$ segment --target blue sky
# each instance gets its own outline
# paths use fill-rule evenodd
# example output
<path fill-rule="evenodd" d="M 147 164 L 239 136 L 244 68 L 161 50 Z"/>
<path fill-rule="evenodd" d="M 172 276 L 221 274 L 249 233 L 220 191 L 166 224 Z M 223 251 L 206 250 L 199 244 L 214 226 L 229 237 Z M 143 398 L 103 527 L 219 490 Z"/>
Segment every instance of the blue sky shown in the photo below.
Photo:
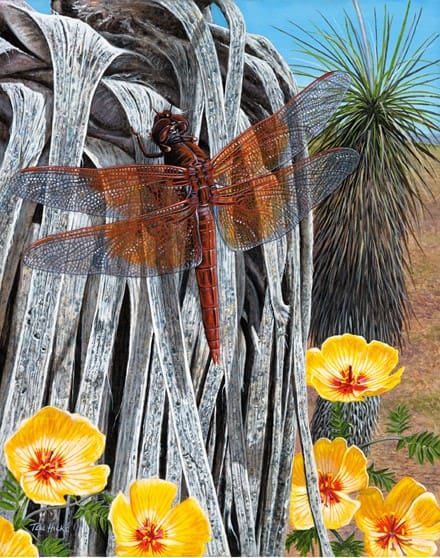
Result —
<path fill-rule="evenodd" d="M 299 55 L 293 52 L 294 46 L 292 39 L 274 28 L 278 27 L 289 32 L 295 32 L 294 26 L 290 24 L 289 20 L 293 21 L 305 29 L 311 30 L 314 23 L 321 26 L 322 20 L 319 11 L 338 27 L 342 25 L 345 10 L 350 15 L 354 17 L 353 4 L 351 0 L 344 0 L 337 2 L 333 0 L 236 0 L 237 4 L 243 13 L 248 31 L 264 35 L 270 39 L 289 64 L 299 61 Z M 433 33 L 437 33 L 440 29 L 440 0 L 412 0 L 411 7 L 412 15 L 422 7 L 422 16 L 414 42 L 416 46 Z M 406 6 L 406 0 L 389 0 L 385 2 L 377 0 L 359 0 L 367 28 L 372 28 L 374 6 L 381 20 L 385 3 L 389 11 L 394 17 L 394 29 L 398 29 L 402 20 L 404 10 Z M 27 0 L 34 8 L 42 12 L 50 13 L 50 0 Z M 430 60 L 440 58 L 440 41 L 438 39 L 427 55 Z"/>

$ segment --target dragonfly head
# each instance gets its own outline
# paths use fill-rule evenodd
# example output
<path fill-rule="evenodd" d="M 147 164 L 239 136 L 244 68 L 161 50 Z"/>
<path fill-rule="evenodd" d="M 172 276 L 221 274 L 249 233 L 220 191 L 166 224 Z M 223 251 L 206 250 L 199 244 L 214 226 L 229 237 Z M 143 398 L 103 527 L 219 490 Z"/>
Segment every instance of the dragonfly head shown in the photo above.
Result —
<path fill-rule="evenodd" d="M 151 136 L 154 142 L 159 145 L 163 144 L 167 144 L 168 140 L 175 140 L 175 138 L 184 134 L 188 128 L 188 122 L 185 116 L 181 114 L 172 113 L 171 109 L 156 113 L 154 118 Z"/>

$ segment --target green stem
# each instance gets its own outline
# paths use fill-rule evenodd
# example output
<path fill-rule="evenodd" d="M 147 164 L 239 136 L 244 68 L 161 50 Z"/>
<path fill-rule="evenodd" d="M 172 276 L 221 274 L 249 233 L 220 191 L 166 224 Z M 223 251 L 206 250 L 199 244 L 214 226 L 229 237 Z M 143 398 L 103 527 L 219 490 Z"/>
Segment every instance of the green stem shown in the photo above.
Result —
<path fill-rule="evenodd" d="M 21 522 L 24 522 L 27 517 L 26 515 L 25 517 L 25 511 L 28 505 L 29 501 L 30 500 L 26 497 L 25 497 L 22 502 L 19 506 L 16 513 L 19 513 L 19 517 Z"/>
<path fill-rule="evenodd" d="M 67 503 L 63 505 L 55 506 L 42 506 L 36 510 L 26 515 L 24 519 L 28 519 L 32 517 L 48 510 L 53 509 L 60 510 L 69 508 L 75 506 L 80 506 L 94 495 L 89 495 Z M 26 505 L 30 500 L 26 498 Z"/>
<path fill-rule="evenodd" d="M 340 543 L 344 543 L 344 539 L 341 536 L 336 530 L 332 529 L 330 529 L 330 531 Z"/>
<path fill-rule="evenodd" d="M 383 442 L 392 441 L 399 441 L 403 438 L 399 436 L 388 436 L 390 437 L 385 437 L 376 439 L 361 445 L 359 447 L 361 450 L 374 444 Z"/>

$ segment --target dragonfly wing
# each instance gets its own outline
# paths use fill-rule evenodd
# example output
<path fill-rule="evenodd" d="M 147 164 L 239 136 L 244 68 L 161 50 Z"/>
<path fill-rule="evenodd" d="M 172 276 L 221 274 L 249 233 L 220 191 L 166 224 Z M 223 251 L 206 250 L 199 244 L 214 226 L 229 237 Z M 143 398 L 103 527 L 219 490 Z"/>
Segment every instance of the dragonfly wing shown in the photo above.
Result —
<path fill-rule="evenodd" d="M 38 167 L 25 169 L 14 175 L 9 182 L 10 192 L 26 199 L 52 207 L 69 211 L 77 211 L 92 215 L 115 217 L 140 215 L 179 202 L 187 196 L 185 187 L 188 183 L 188 173 L 186 169 L 167 165 L 129 165 L 95 169 L 56 166 Z"/>
<path fill-rule="evenodd" d="M 358 152 L 348 148 L 337 148 L 302 160 L 294 165 L 227 187 L 214 190 L 212 200 L 219 230 L 221 235 L 230 248 L 237 250 L 247 250 L 264 242 L 280 238 L 306 217 L 308 213 L 338 186 L 357 166 L 359 159 Z"/>
<path fill-rule="evenodd" d="M 83 228 L 50 236 L 34 243 L 25 251 L 24 262 L 31 267 L 52 272 L 83 275 L 90 274 L 105 274 L 124 277 L 148 277 L 183 270 L 197 266 L 201 262 L 202 252 L 199 236 L 197 212 L 196 208 L 187 200 L 176 205 L 133 218 L 97 226 Z"/>
<path fill-rule="evenodd" d="M 313 82 L 290 100 L 274 114 L 249 128 L 230 143 L 213 158 L 213 165 L 216 181 L 219 185 L 229 185 L 246 180 L 250 176 L 257 176 L 279 168 L 290 161 L 294 156 L 303 151 L 309 140 L 316 136 L 322 131 L 330 117 L 339 105 L 350 83 L 350 77 L 345 73 L 336 71 L 325 74 Z"/>

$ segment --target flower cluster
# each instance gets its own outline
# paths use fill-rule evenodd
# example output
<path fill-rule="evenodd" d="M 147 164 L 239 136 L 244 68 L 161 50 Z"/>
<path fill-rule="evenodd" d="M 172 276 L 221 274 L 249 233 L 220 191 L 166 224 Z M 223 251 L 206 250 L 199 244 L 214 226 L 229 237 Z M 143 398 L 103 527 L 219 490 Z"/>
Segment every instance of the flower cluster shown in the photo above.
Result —
<path fill-rule="evenodd" d="M 343 437 L 332 440 L 323 437 L 314 444 L 314 451 L 324 523 L 328 529 L 335 530 L 348 525 L 353 519 L 364 534 L 364 552 L 370 556 L 433 556 L 437 550 L 435 542 L 440 539 L 440 508 L 433 494 L 409 476 L 402 478 L 384 497 L 379 489 L 369 485 L 367 458 L 357 446 L 349 446 Z M 22 496 L 40 505 L 67 506 L 66 496 L 85 497 L 99 493 L 105 488 L 110 471 L 107 465 L 97 463 L 104 453 L 105 437 L 86 417 L 48 406 L 23 422 L 5 444 L 4 449 L 7 466 Z M 129 488 L 129 498 L 120 492 L 105 511 L 114 533 L 116 554 L 122 556 L 202 556 L 211 537 L 207 516 L 192 496 L 174 505 L 178 488 L 174 483 L 156 478 L 135 480 Z M 394 372 L 398 361 L 398 352 L 388 345 L 375 341 L 368 343 L 362 337 L 347 334 L 330 338 L 319 349 L 309 349 L 306 360 L 308 383 L 316 388 L 321 396 L 337 403 L 360 401 L 369 396 L 383 393 L 400 383 L 403 367 Z M 308 499 L 303 456 L 299 454 L 294 458 L 290 507 L 290 523 L 296 531 L 312 529 L 314 523 Z M 26 530 L 27 521 L 19 521 L 16 527 L 0 516 L 0 556 L 38 556 L 39 551 L 31 533 Z"/>
<path fill-rule="evenodd" d="M 318 478 L 324 524 L 329 529 L 337 529 L 348 525 L 354 517 L 359 529 L 365 533 L 365 552 L 370 556 L 434 556 L 437 549 L 434 541 L 440 539 L 440 508 L 433 494 L 426 491 L 423 486 L 410 477 L 403 478 L 396 484 L 385 499 L 377 487 L 368 487 L 367 460 L 362 451 L 354 446 L 348 447 L 344 438 L 338 438 L 332 441 L 322 438 L 314 444 L 314 455 L 318 473 Z M 290 522 L 294 530 L 304 530 L 313 527 L 313 520 L 308 500 L 302 454 L 297 454 L 294 459 L 290 511 Z M 351 498 L 354 492 L 358 493 L 357 498 Z"/>
<path fill-rule="evenodd" d="M 105 436 L 84 417 L 48 406 L 23 422 L 18 429 L 6 442 L 4 448 L 7 466 L 20 485 L 26 497 L 38 504 L 60 506 L 66 505 L 66 495 L 84 496 L 99 493 L 105 488 L 110 470 L 107 465 L 95 464 L 104 452 Z M 200 556 L 204 554 L 206 545 L 210 539 L 210 529 L 207 517 L 196 500 L 191 497 L 172 507 L 178 487 L 170 482 L 158 479 L 143 479 L 134 482 L 130 488 L 130 503 L 121 492 L 112 503 L 109 514 L 109 519 L 115 535 L 117 556 Z M 15 530 L 11 523 L 0 517 L 0 556 L 38 556 L 38 548 L 33 544 L 31 534 L 22 529 Z"/>
<path fill-rule="evenodd" d="M 385 498 L 377 487 L 369 487 L 367 459 L 361 450 L 355 446 L 348 447 L 345 438 L 328 439 L 322 438 L 315 443 L 314 452 L 324 524 L 328 529 L 335 530 L 347 525 L 354 519 L 358 527 L 364 534 L 364 552 L 370 556 L 434 556 L 437 550 L 435 541 L 440 539 L 440 508 L 433 494 L 429 492 L 420 484 L 410 477 L 403 478 L 393 487 Z M 328 338 L 319 349 L 308 349 L 306 357 L 306 371 L 307 383 L 315 388 L 320 397 L 339 404 L 360 401 L 366 397 L 381 394 L 395 387 L 401 380 L 403 367 L 395 371 L 398 361 L 398 350 L 378 341 L 367 342 L 363 337 L 347 334 Z M 294 458 L 290 511 L 290 522 L 294 530 L 306 530 L 314 525 L 307 494 L 303 455 L 299 454 Z"/>
<path fill-rule="evenodd" d="M 369 556 L 435 556 L 437 547 L 434 541 L 440 539 L 440 508 L 433 494 L 429 492 L 420 484 L 410 477 L 405 477 L 394 486 L 385 499 L 379 490 L 375 486 L 360 492 L 359 499 L 361 506 L 355 517 L 356 525 L 365 533 L 365 550 Z"/>

